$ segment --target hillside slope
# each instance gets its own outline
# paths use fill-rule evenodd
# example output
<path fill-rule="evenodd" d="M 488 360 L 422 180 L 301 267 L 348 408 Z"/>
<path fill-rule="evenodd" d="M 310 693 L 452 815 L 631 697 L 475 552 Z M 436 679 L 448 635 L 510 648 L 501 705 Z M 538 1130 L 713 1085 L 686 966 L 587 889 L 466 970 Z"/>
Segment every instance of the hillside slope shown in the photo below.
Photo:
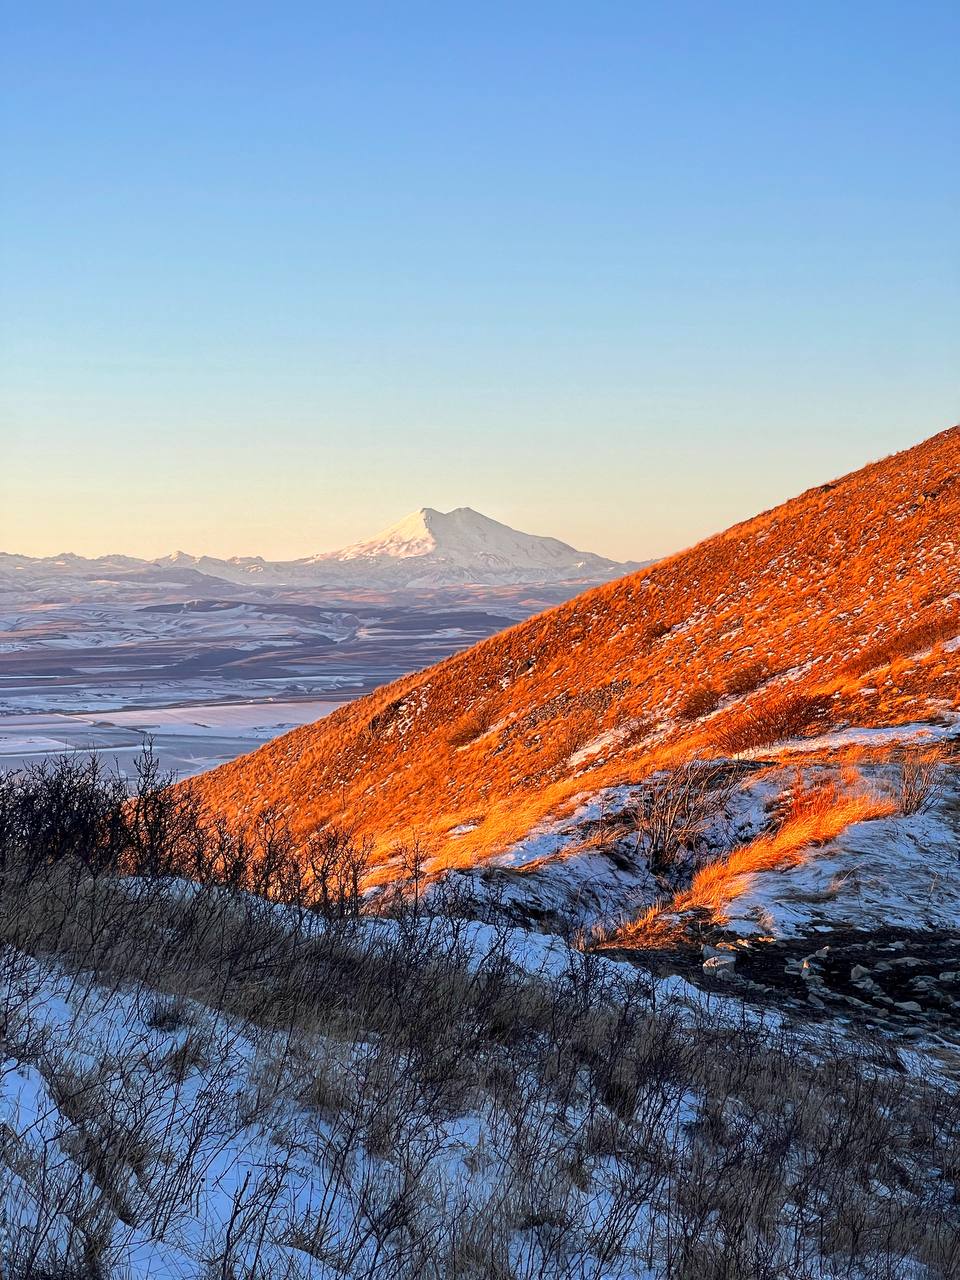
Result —
<path fill-rule="evenodd" d="M 960 623 L 960 426 L 816 489 L 641 572 L 592 590 L 426 671 L 414 674 L 198 779 L 201 797 L 232 819 L 246 819 L 268 807 L 279 809 L 298 831 L 336 820 L 371 836 L 384 858 L 393 844 L 417 836 L 449 865 L 466 864 L 501 850 L 572 796 L 636 779 L 665 762 L 699 754 L 741 755 L 776 742 L 852 726 L 870 727 L 942 719 L 960 706 L 960 678 L 956 654 Z"/>

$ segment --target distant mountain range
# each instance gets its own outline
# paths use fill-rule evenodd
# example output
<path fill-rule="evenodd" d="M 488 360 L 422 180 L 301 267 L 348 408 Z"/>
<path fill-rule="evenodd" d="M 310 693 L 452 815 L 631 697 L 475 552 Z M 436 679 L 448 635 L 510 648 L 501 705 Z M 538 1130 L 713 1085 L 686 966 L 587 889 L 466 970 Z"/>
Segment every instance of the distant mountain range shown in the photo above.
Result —
<path fill-rule="evenodd" d="M 111 587 L 181 584 L 192 591 L 210 591 L 228 584 L 239 586 L 418 588 L 473 584 L 490 586 L 529 583 L 604 582 L 640 567 L 635 563 L 622 563 L 576 549 L 556 539 L 520 532 L 465 506 L 446 513 L 423 507 L 373 538 L 338 550 L 289 561 L 269 561 L 259 557 L 216 558 L 179 552 L 151 561 L 120 555 L 86 558 L 67 553 L 45 559 L 0 553 L 0 592 L 33 594 L 54 583 L 87 583 L 93 592 Z"/>

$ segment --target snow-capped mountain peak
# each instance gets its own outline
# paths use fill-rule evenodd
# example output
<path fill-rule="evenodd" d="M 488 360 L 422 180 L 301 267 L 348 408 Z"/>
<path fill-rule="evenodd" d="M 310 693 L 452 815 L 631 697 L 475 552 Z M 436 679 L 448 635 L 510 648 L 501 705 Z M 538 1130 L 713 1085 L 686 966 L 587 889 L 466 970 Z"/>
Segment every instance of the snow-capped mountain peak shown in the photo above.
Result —
<path fill-rule="evenodd" d="M 332 552 L 311 557 L 305 562 L 316 566 L 336 564 L 366 569 L 372 573 L 383 572 L 392 577 L 402 573 L 411 585 L 425 585 L 445 581 L 530 581 L 595 577 L 605 578 L 627 567 L 590 553 L 582 552 L 556 539 L 520 532 L 469 507 L 459 507 L 447 512 L 424 506 L 373 537 Z"/>
<path fill-rule="evenodd" d="M 442 513 L 432 508 L 424 507 L 410 514 L 372 538 L 351 544 L 339 550 L 310 557 L 311 562 L 321 562 L 327 560 L 345 561 L 359 559 L 369 559 L 384 556 L 403 558 L 428 554 L 436 550 L 438 546 L 437 532 L 446 518 Z"/>

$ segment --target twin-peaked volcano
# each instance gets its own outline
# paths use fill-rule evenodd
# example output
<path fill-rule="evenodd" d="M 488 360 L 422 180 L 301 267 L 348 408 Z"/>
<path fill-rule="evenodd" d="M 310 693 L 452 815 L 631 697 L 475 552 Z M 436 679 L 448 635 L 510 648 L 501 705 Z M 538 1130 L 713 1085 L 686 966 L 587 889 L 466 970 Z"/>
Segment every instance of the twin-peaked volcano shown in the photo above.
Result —
<path fill-rule="evenodd" d="M 407 579 L 405 585 L 424 585 L 448 582 L 534 582 L 576 580 L 602 580 L 625 572 L 631 567 L 575 548 L 559 540 L 521 532 L 465 506 L 445 513 L 428 507 L 411 514 L 373 538 L 330 553 L 315 556 L 302 563 L 319 567 L 340 565 L 359 574 Z"/>

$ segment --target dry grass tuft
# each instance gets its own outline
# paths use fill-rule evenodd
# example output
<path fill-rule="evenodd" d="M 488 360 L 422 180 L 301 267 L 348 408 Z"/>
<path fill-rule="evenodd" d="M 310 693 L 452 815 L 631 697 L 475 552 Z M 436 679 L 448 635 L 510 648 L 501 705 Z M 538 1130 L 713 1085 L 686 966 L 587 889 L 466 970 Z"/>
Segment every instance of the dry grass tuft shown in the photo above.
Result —
<path fill-rule="evenodd" d="M 832 702 L 827 694 L 797 690 L 773 690 L 749 701 L 719 723 L 713 735 L 714 744 L 726 753 L 734 756 L 806 735 L 812 728 L 825 729 L 829 724 Z"/>
<path fill-rule="evenodd" d="M 480 703 L 475 705 L 453 722 L 447 739 L 451 746 L 458 749 L 468 745 L 486 733 L 494 722 L 492 710 L 487 703 Z"/>
<path fill-rule="evenodd" d="M 683 699 L 677 712 L 678 718 L 682 721 L 692 721 L 702 718 L 715 710 L 722 700 L 722 694 L 708 682 L 691 690 Z"/>

